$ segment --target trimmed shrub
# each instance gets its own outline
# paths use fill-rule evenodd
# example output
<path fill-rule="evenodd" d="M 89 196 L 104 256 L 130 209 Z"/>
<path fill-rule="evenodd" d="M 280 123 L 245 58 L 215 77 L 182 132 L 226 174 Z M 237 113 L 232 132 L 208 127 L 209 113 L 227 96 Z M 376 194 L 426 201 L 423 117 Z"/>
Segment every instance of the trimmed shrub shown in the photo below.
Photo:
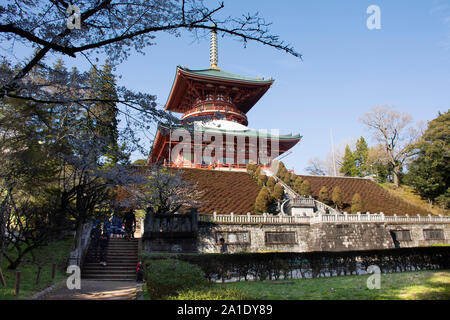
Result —
<path fill-rule="evenodd" d="M 258 176 L 258 180 L 257 181 L 260 186 L 265 186 L 267 182 L 268 178 L 264 173 L 262 173 Z"/>
<path fill-rule="evenodd" d="M 308 196 L 312 195 L 310 182 L 308 180 L 304 180 L 303 183 L 302 182 L 299 192 L 300 190 L 300 195 Z"/>
<path fill-rule="evenodd" d="M 178 254 L 176 258 L 201 267 L 208 279 L 222 279 L 226 275 L 246 280 L 251 276 L 255 279 L 260 280 L 284 278 L 292 278 L 294 269 L 296 275 L 318 277 L 346 275 L 358 274 L 362 267 L 365 271 L 371 265 L 378 265 L 383 273 L 409 271 L 445 269 L 450 269 L 450 247 L 418 247 L 414 248 L 402 248 L 378 250 L 333 252 L 275 253 L 240 253 L 223 255 L 217 254 Z"/>
<path fill-rule="evenodd" d="M 333 190 L 332 196 L 332 200 L 336 208 L 341 209 L 343 205 L 343 197 L 341 188 L 338 186 L 336 186 Z"/>
<path fill-rule="evenodd" d="M 267 184 L 266 184 L 270 192 L 273 192 L 274 190 L 274 186 L 275 188 L 276 183 L 275 179 L 273 177 L 269 177 L 267 181 Z"/>
<path fill-rule="evenodd" d="M 352 199 L 351 212 L 354 213 L 363 211 L 363 202 L 361 196 L 357 193 L 355 193 Z"/>
<path fill-rule="evenodd" d="M 270 195 L 268 191 L 267 187 L 262 187 L 260 192 L 257 197 L 255 201 L 255 212 L 260 213 L 262 213 L 267 212 L 269 203 L 270 203 Z"/>
<path fill-rule="evenodd" d="M 146 260 L 145 263 L 147 291 L 151 299 L 161 299 L 169 296 L 178 294 L 179 291 L 204 286 L 208 284 L 208 281 L 205 277 L 205 275 L 201 268 L 195 265 L 176 259 L 161 259 L 159 260 Z"/>
<path fill-rule="evenodd" d="M 283 197 L 284 193 L 284 189 L 282 185 L 279 183 L 278 182 L 275 186 L 273 191 L 272 196 L 276 201 L 280 201 Z"/>
<path fill-rule="evenodd" d="M 300 189 L 303 182 L 304 181 L 300 178 L 302 177 L 297 177 L 294 183 L 293 188 L 296 193 L 300 194 Z"/>
<path fill-rule="evenodd" d="M 318 200 L 322 202 L 322 203 L 329 204 L 329 197 L 328 188 L 327 190 L 326 186 L 322 186 L 322 187 L 319 192 L 318 199 Z"/>

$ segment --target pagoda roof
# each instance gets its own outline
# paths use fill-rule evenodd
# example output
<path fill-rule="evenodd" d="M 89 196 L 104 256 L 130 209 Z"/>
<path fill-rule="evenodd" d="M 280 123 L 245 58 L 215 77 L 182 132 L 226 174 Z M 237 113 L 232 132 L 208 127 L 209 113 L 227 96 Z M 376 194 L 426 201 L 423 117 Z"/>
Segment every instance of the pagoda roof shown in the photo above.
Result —
<path fill-rule="evenodd" d="M 219 133 L 238 136 L 252 136 L 268 138 L 268 139 L 277 138 L 281 140 L 299 140 L 303 137 L 299 134 L 293 135 L 292 133 L 280 135 L 272 134 L 268 132 L 265 132 L 248 128 L 245 130 L 239 129 L 241 130 L 234 130 L 217 128 L 205 126 L 203 125 L 196 124 L 192 125 L 185 126 L 181 125 L 173 125 L 170 130 L 183 129 L 187 130 L 191 132 L 195 130 L 206 133 Z M 164 129 L 168 130 L 170 127 L 160 124 L 159 129 Z"/>
<path fill-rule="evenodd" d="M 185 67 L 178 67 L 188 73 L 203 76 L 230 80 L 237 81 L 242 81 L 246 82 L 255 83 L 271 84 L 275 81 L 272 79 L 256 78 L 252 78 L 234 74 L 223 71 L 219 69 L 210 69 L 192 70 Z"/>
<path fill-rule="evenodd" d="M 188 104 L 185 102 L 198 92 L 193 86 L 208 87 L 208 85 L 218 86 L 232 88 L 238 90 L 244 90 L 246 93 L 245 98 L 241 97 L 236 106 L 242 112 L 247 113 L 267 91 L 273 83 L 274 79 L 252 78 L 229 73 L 218 69 L 210 69 L 192 70 L 186 67 L 177 66 L 175 78 L 167 101 L 165 106 L 165 110 L 181 113 L 188 111 Z"/>

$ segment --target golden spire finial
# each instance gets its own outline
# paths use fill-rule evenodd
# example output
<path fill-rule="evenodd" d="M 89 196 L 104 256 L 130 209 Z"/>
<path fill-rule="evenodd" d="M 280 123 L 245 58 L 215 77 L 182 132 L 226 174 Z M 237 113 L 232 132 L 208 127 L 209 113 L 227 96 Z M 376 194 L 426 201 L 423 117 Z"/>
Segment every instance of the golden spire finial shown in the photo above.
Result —
<path fill-rule="evenodd" d="M 217 33 L 214 27 L 211 32 L 210 51 L 210 69 L 214 69 L 219 70 L 218 63 L 218 54 L 217 37 Z M 215 23 L 214 26 L 215 27 L 216 27 Z"/>

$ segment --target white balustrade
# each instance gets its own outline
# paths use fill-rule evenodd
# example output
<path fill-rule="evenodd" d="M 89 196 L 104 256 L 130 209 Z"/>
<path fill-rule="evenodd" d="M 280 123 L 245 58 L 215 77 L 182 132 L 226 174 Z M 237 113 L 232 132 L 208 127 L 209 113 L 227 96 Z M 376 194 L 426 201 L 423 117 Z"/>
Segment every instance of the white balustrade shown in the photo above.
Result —
<path fill-rule="evenodd" d="M 323 214 L 319 212 L 316 216 L 295 216 L 277 215 L 277 216 L 266 213 L 262 215 L 252 215 L 248 213 L 245 215 L 236 215 L 232 213 L 228 215 L 224 214 L 217 214 L 215 211 L 212 215 L 204 214 L 199 214 L 199 222 L 214 223 L 247 224 L 277 224 L 322 223 L 334 223 L 338 222 L 353 223 L 416 223 L 420 222 L 435 223 L 450 223 L 450 216 L 430 216 L 432 215 L 424 216 L 416 215 L 418 216 L 399 216 L 395 214 L 392 216 L 386 216 L 382 213 L 378 214 L 363 214 L 359 213 L 355 214 L 349 214 L 345 212 L 342 214 Z"/>

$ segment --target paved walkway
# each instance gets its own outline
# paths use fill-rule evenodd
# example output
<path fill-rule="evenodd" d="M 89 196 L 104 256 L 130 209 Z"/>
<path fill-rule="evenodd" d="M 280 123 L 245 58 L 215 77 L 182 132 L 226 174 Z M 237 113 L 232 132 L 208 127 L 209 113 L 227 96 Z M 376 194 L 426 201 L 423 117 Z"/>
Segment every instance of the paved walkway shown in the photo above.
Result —
<path fill-rule="evenodd" d="M 81 280 L 81 290 L 70 290 L 64 285 L 60 288 L 40 298 L 40 300 L 135 300 L 137 297 L 138 288 L 140 285 L 133 281 L 109 281 L 87 280 Z"/>

